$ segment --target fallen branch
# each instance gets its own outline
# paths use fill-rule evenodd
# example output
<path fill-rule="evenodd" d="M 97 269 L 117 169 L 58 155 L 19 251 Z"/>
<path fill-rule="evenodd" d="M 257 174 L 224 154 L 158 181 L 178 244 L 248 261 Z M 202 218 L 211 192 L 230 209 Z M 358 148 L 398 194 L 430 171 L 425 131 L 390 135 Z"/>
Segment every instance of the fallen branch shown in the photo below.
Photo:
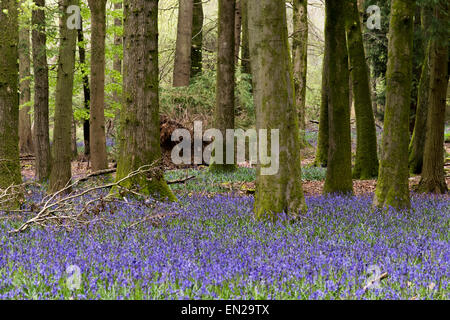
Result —
<path fill-rule="evenodd" d="M 384 279 L 388 277 L 388 273 L 386 272 L 384 273 L 383 273 L 378 277 L 374 279 L 373 279 L 366 284 L 363 288 L 364 293 L 375 283 Z"/>
<path fill-rule="evenodd" d="M 175 184 L 185 183 L 185 182 L 189 180 L 194 179 L 197 177 L 195 176 L 191 176 L 181 179 L 176 180 L 168 181 L 167 182 L 168 185 Z"/>
<path fill-rule="evenodd" d="M 91 178 L 93 177 L 97 177 L 103 175 L 114 173 L 117 171 L 117 168 L 113 168 L 111 169 L 107 169 L 98 171 L 91 173 L 84 177 L 79 179 L 78 182 L 82 182 L 86 181 Z"/>

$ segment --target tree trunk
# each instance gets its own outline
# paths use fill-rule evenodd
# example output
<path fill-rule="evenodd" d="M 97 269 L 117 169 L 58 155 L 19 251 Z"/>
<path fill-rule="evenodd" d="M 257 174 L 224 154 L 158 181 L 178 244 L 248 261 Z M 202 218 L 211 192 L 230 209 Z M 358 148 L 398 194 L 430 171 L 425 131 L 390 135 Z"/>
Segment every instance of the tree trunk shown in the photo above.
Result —
<path fill-rule="evenodd" d="M 72 154 L 71 145 L 72 111 L 73 82 L 74 78 L 75 56 L 77 33 L 77 29 L 69 29 L 67 26 L 67 20 L 69 15 L 67 11 L 68 6 L 73 5 L 78 5 L 78 0 L 61 0 L 60 5 L 61 14 L 60 21 L 60 38 L 57 75 L 56 87 L 53 146 L 53 159 L 50 177 L 49 190 L 50 193 L 56 192 L 64 188 L 71 179 L 71 164 Z"/>
<path fill-rule="evenodd" d="M 235 65 L 238 65 L 239 61 L 239 55 L 241 44 L 242 19 L 241 0 L 235 0 L 236 3 L 235 8 L 235 16 L 234 20 L 235 26 L 235 37 L 234 41 L 235 47 L 234 46 L 235 61 Z"/>
<path fill-rule="evenodd" d="M 386 77 L 386 101 L 382 150 L 379 173 L 379 177 L 375 194 L 374 204 L 379 207 L 385 207 L 390 206 L 398 209 L 410 207 L 408 179 L 409 178 L 408 165 L 409 121 L 409 116 L 411 96 L 413 37 L 413 21 L 415 9 L 415 0 L 392 0 L 388 49 L 388 61 Z"/>
<path fill-rule="evenodd" d="M 293 59 L 294 81 L 296 101 L 296 105 L 299 116 L 299 127 L 301 134 L 300 142 L 302 147 L 306 147 L 307 143 L 305 136 L 306 124 L 305 116 L 306 114 L 306 88 L 307 66 L 308 42 L 308 25 L 307 0 L 293 0 L 293 19 L 294 33 L 292 45 L 293 47 Z"/>
<path fill-rule="evenodd" d="M 325 31 L 328 35 L 327 40 L 329 44 L 327 57 L 329 70 L 328 77 L 329 84 L 328 89 L 328 108 L 329 142 L 327 172 L 324 188 L 324 193 L 352 193 L 351 152 L 350 118 L 349 97 L 349 79 L 348 56 L 346 43 L 345 26 L 345 6 L 334 0 L 326 0 L 326 13 L 327 27 Z"/>
<path fill-rule="evenodd" d="M 87 70 L 86 57 L 84 38 L 83 29 L 83 24 L 81 20 L 81 27 L 78 31 L 78 44 L 79 58 L 82 70 L 83 78 L 83 84 L 84 106 L 85 109 L 88 114 L 90 113 L 90 99 L 91 101 L 90 92 L 89 75 Z M 88 157 L 90 154 L 90 123 L 89 119 L 84 119 L 83 124 L 83 129 L 84 151 L 84 155 Z"/>
<path fill-rule="evenodd" d="M 35 161 L 35 177 L 37 181 L 42 182 L 48 179 L 50 174 L 51 162 L 49 135 L 49 88 L 48 69 L 46 48 L 45 13 L 45 0 L 34 0 L 38 9 L 32 11 L 32 22 L 33 26 L 32 37 L 32 48 L 35 86 L 34 91 L 34 129 Z"/>
<path fill-rule="evenodd" d="M 354 101 L 354 106 L 356 118 L 357 134 L 357 145 L 355 165 L 353 172 L 353 178 L 358 179 L 370 179 L 378 175 L 377 141 L 374 114 L 372 108 L 369 74 L 368 66 L 366 62 L 359 14 L 356 0 L 347 0 L 347 18 L 346 27 L 347 43 L 349 58 Z"/>
<path fill-rule="evenodd" d="M 219 18 L 218 41 L 217 71 L 216 92 L 216 103 L 214 123 L 215 128 L 220 130 L 225 142 L 226 132 L 227 129 L 234 129 L 235 123 L 235 51 L 235 0 L 219 0 Z M 233 171 L 237 166 L 233 163 L 227 163 L 226 144 L 234 143 L 234 138 L 233 141 L 226 141 L 223 145 L 223 154 L 222 163 L 216 162 L 211 163 L 210 170 L 215 171 Z"/>
<path fill-rule="evenodd" d="M 191 70 L 190 75 L 191 79 L 193 78 L 202 72 L 202 57 L 203 35 L 203 28 L 204 16 L 202 0 L 194 0 L 193 11 L 192 37 L 191 58 Z"/>
<path fill-rule="evenodd" d="M 92 169 L 94 172 L 106 169 L 108 165 L 106 147 L 105 120 L 104 112 L 105 96 L 105 48 L 106 26 L 106 4 L 107 0 L 88 0 L 92 18 L 91 51 L 91 93 L 90 116 L 90 138 L 91 154 L 90 154 Z"/>
<path fill-rule="evenodd" d="M 175 57 L 173 76 L 173 86 L 176 87 L 188 86 L 190 81 L 191 57 L 192 35 L 193 13 L 193 0 L 179 0 L 178 22 L 177 31 L 177 35 Z"/>
<path fill-rule="evenodd" d="M 423 170 L 421 180 L 419 184 L 419 190 L 423 192 L 445 194 L 448 190 L 445 179 L 444 166 L 444 153 L 443 153 L 447 91 L 449 78 L 448 62 L 449 50 L 448 45 L 449 31 L 446 29 L 441 32 L 438 37 L 432 41 L 430 55 L 430 67 L 431 71 L 430 78 L 429 106 L 428 110 L 426 138 L 425 142 Z M 441 5 L 436 5 L 435 11 L 435 15 L 439 25 L 444 26 L 448 25 L 449 19 L 449 7 L 448 2 L 443 1 Z"/>
<path fill-rule="evenodd" d="M 18 85 L 19 81 L 18 50 L 19 35 L 18 16 L 18 2 L 14 0 L 4 0 L 0 2 L 0 53 L 1 57 L 0 62 L 0 188 L 6 188 L 13 184 L 16 185 L 21 183 L 21 175 L 19 157 L 19 138 L 18 134 L 19 114 L 19 104 Z"/>
<path fill-rule="evenodd" d="M 425 57 L 423 62 L 418 91 L 418 98 L 413 135 L 409 147 L 409 169 L 412 174 L 420 174 L 422 171 L 424 150 L 426 133 L 427 116 L 429 100 L 428 99 L 430 87 L 430 51 L 431 49 L 429 41 L 425 41 L 426 47 Z M 427 38 L 427 30 L 429 29 L 433 12 L 429 6 L 422 8 L 422 32 L 426 35 L 425 38 Z"/>
<path fill-rule="evenodd" d="M 329 47 L 328 35 L 325 32 L 324 58 L 323 56 L 322 74 L 321 95 L 321 100 L 319 122 L 319 126 L 318 139 L 314 165 L 315 166 L 327 167 L 328 160 L 329 140 L 329 132 L 328 113 L 329 77 L 329 67 L 328 63 Z M 325 29 L 327 29 L 327 19 L 325 22 Z"/>
<path fill-rule="evenodd" d="M 157 161 L 162 165 L 161 160 L 159 113 L 159 77 L 158 54 L 158 0 L 124 0 L 124 76 L 123 99 L 124 103 L 121 110 L 120 147 L 116 180 L 124 178 L 131 172 L 145 165 L 149 165 Z M 150 177 L 140 175 L 123 182 L 123 186 L 129 189 L 138 188 L 140 193 L 150 195 L 158 199 L 177 200 L 166 183 L 162 171 Z"/>
<path fill-rule="evenodd" d="M 76 160 L 78 156 L 77 139 L 77 130 L 75 118 L 72 114 L 72 128 L 71 132 L 72 136 L 71 142 L 72 141 L 71 147 L 72 151 L 72 160 Z"/>
<path fill-rule="evenodd" d="M 270 218 L 276 220 L 277 214 L 283 212 L 294 218 L 298 216 L 301 210 L 305 210 L 305 204 L 302 187 L 301 176 L 300 142 L 298 132 L 298 117 L 296 112 L 293 73 L 289 49 L 285 0 L 248 0 L 249 29 L 252 33 L 250 39 L 250 48 L 251 64 L 255 90 L 256 130 L 267 129 L 270 136 L 270 130 L 279 130 L 279 147 L 276 153 L 271 156 L 279 156 L 279 161 L 274 161 L 269 165 L 258 162 L 255 204 L 255 214 L 258 219 Z M 262 170 L 274 165 L 278 166 L 277 170 L 264 175 Z M 266 144 L 269 150 L 276 141 L 271 141 Z M 259 145 L 264 144 L 264 141 L 259 140 Z"/>
<path fill-rule="evenodd" d="M 31 66 L 30 55 L 31 49 L 30 36 L 29 21 L 25 21 L 25 25 L 20 28 L 19 35 L 19 56 L 20 98 L 19 125 L 19 149 L 21 154 L 31 154 L 34 152 L 31 126 L 30 107 L 31 98 L 30 79 L 31 74 L 30 71 Z M 23 1 L 19 2 L 23 4 Z"/>
<path fill-rule="evenodd" d="M 119 54 L 115 54 L 113 64 L 113 68 L 115 75 L 112 80 L 115 84 L 119 85 L 120 74 L 122 73 L 122 58 Z M 112 128 L 111 133 L 116 140 L 118 135 L 117 125 L 120 120 L 120 108 L 115 108 L 115 115 L 112 121 Z M 121 106 L 122 104 L 121 97 L 121 93 L 117 90 L 113 90 L 113 98 L 117 105 Z M 115 33 L 114 38 L 114 46 L 119 49 L 122 45 L 122 35 Z M 114 18 L 114 24 L 116 28 L 122 27 L 122 19 L 118 18 Z M 122 10 L 122 3 L 114 3 L 114 10 Z"/>
<path fill-rule="evenodd" d="M 242 73 L 249 74 L 251 73 L 250 60 L 249 36 L 248 23 L 248 0 L 239 0 L 241 1 L 242 31 L 242 38 L 241 43 L 242 41 L 241 56 L 241 69 Z"/>

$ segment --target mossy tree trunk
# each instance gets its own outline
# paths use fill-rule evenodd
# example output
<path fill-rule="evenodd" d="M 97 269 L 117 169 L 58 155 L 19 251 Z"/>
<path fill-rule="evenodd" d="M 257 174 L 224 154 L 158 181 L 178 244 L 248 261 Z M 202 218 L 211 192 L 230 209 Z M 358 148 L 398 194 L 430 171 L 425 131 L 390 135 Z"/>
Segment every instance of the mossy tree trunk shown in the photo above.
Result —
<path fill-rule="evenodd" d="M 328 85 L 329 68 L 328 62 L 329 60 L 327 56 L 329 53 L 329 46 L 328 35 L 325 31 L 324 57 L 323 55 L 322 73 L 321 94 L 321 100 L 319 120 L 319 128 L 317 146 L 315 158 L 314 162 L 314 166 L 321 167 L 326 167 L 328 160 L 329 138 L 328 110 L 328 106 L 329 84 Z M 328 22 L 325 17 L 325 29 L 327 29 Z"/>
<path fill-rule="evenodd" d="M 218 39 L 217 71 L 216 92 L 216 104 L 214 118 L 214 127 L 220 130 L 224 139 L 223 148 L 223 158 L 212 160 L 210 171 L 233 171 L 236 167 L 235 163 L 227 163 L 226 144 L 234 143 L 234 138 L 233 141 L 226 141 L 226 129 L 234 129 L 235 123 L 235 30 L 235 0 L 219 0 L 219 16 Z M 220 163 L 216 160 L 223 160 Z"/>
<path fill-rule="evenodd" d="M 449 48 L 448 46 L 449 32 L 448 28 L 444 28 L 431 42 L 430 59 L 430 82 L 429 103 L 424 154 L 423 170 L 419 186 L 419 190 L 423 192 L 436 193 L 446 193 L 448 190 L 445 179 L 444 166 L 444 156 L 443 152 L 445 124 L 446 102 L 449 74 L 448 66 Z M 435 12 L 436 19 L 441 26 L 448 26 L 449 22 L 449 3 L 443 0 L 441 3 L 436 5 Z"/>
<path fill-rule="evenodd" d="M 138 169 L 144 165 L 150 165 L 157 162 L 162 166 L 161 159 L 159 113 L 159 77 L 158 54 L 158 0 L 124 0 L 124 39 L 123 102 L 120 119 L 121 123 L 120 130 L 120 148 L 116 179 L 117 181 L 125 177 L 131 172 Z M 163 199 L 176 200 L 174 196 L 164 179 L 161 169 L 159 173 L 151 176 L 139 175 L 131 179 L 127 179 L 122 185 L 129 189 L 138 189 L 140 193 L 153 196 L 157 199 Z"/>
<path fill-rule="evenodd" d="M 294 81 L 297 111 L 299 115 L 299 127 L 301 134 L 300 142 L 302 147 L 306 147 L 307 143 L 305 136 L 306 124 L 306 89 L 307 67 L 308 45 L 308 14 L 307 7 L 308 5 L 307 0 L 293 0 L 293 21 L 294 33 L 292 42 L 293 52 L 293 63 Z"/>
<path fill-rule="evenodd" d="M 193 9 L 192 39 L 191 58 L 191 68 L 190 75 L 191 79 L 193 78 L 202 72 L 202 57 L 203 35 L 203 28 L 204 16 L 202 0 L 194 0 Z"/>
<path fill-rule="evenodd" d="M 274 174 L 262 175 L 262 169 L 275 164 L 265 165 L 258 163 L 255 201 L 255 214 L 258 219 L 275 219 L 277 213 L 283 212 L 295 219 L 305 208 L 305 204 L 301 180 L 300 142 L 298 132 L 298 118 L 296 110 L 293 72 L 289 49 L 285 0 L 248 0 L 248 23 L 251 34 L 250 39 L 250 51 L 252 72 L 254 83 L 254 94 L 256 113 L 256 130 L 279 130 L 278 170 Z M 271 151 L 271 145 L 276 141 L 268 141 L 267 147 Z"/>
<path fill-rule="evenodd" d="M 19 149 L 21 154 L 34 154 L 34 149 L 31 126 L 31 118 L 29 113 L 31 109 L 30 102 L 31 104 L 31 86 L 30 88 L 31 65 L 30 54 L 31 50 L 30 31 L 29 26 L 30 22 L 29 19 L 24 19 L 24 15 L 23 15 L 19 33 L 19 55 L 20 99 L 19 124 Z M 19 2 L 23 4 L 23 1 Z"/>
<path fill-rule="evenodd" d="M 377 142 L 375 122 L 372 106 L 369 75 L 369 71 L 366 61 L 359 12 L 356 0 L 347 0 L 347 6 L 346 32 L 351 76 L 351 81 L 356 119 L 357 133 L 357 144 L 355 166 L 353 172 L 353 178 L 358 179 L 370 179 L 378 175 L 378 167 Z"/>
<path fill-rule="evenodd" d="M 192 34 L 193 16 L 193 4 L 194 0 L 179 0 L 177 35 L 175 57 L 173 76 L 173 86 L 176 87 L 188 86 L 190 81 L 191 59 Z"/>
<path fill-rule="evenodd" d="M 409 147 L 409 160 L 408 158 L 410 172 L 414 174 L 420 174 L 422 171 L 424 150 L 426 133 L 426 129 L 428 106 L 429 100 L 428 100 L 430 84 L 430 63 L 429 59 L 430 55 L 429 51 L 431 49 L 429 41 L 425 41 L 426 46 L 425 57 L 422 66 L 422 71 L 418 88 L 417 106 L 415 118 L 415 124 L 413 133 Z M 429 34 L 427 31 L 430 26 L 431 18 L 433 14 L 433 10 L 429 5 L 422 8 L 421 16 L 422 30 L 426 38 Z"/>
<path fill-rule="evenodd" d="M 413 23 L 415 8 L 415 0 L 392 0 L 388 48 L 388 61 L 386 77 L 386 101 L 381 161 L 380 160 L 379 177 L 375 194 L 374 204 L 379 207 L 386 207 L 390 206 L 398 209 L 410 207 L 408 177 L 409 179 L 408 162 L 409 124 L 409 115 L 411 98 L 412 65 L 413 43 Z"/>
<path fill-rule="evenodd" d="M 107 0 L 88 0 L 91 13 L 92 26 L 91 43 L 91 93 L 90 116 L 90 129 L 91 165 L 94 172 L 108 168 L 106 145 L 105 120 L 104 110 L 105 98 L 105 48 L 106 26 L 106 6 Z"/>
<path fill-rule="evenodd" d="M 122 18 L 115 18 L 114 21 L 115 30 L 114 37 L 114 45 L 117 51 L 114 56 L 113 65 L 114 75 L 112 78 L 112 82 L 117 85 L 121 84 L 122 64 L 122 55 L 123 51 L 122 44 L 122 35 L 119 31 L 122 26 Z M 116 108 L 115 113 L 114 119 L 110 121 L 110 125 L 112 134 L 116 140 L 118 133 L 118 125 L 120 121 L 120 108 Z M 119 107 L 122 103 L 121 98 L 121 92 L 118 90 L 113 90 L 113 99 Z M 123 9 L 122 2 L 114 3 L 114 11 L 122 11 Z"/>
<path fill-rule="evenodd" d="M 46 48 L 45 13 L 45 0 L 35 0 L 37 9 L 32 11 L 32 23 L 33 27 L 32 36 L 32 49 L 34 73 L 34 81 L 35 85 L 34 92 L 34 129 L 35 161 L 35 176 L 36 180 L 42 182 L 48 179 L 50 172 L 51 160 L 49 136 L 49 88 L 48 69 Z"/>
<path fill-rule="evenodd" d="M 249 36 L 248 21 L 248 0 L 240 0 L 241 2 L 242 29 L 242 38 L 241 43 L 242 41 L 241 56 L 241 69 L 242 73 L 249 74 L 251 73 L 250 60 Z"/>
<path fill-rule="evenodd" d="M 329 69 L 328 76 L 328 110 L 329 144 L 328 152 L 327 173 L 324 188 L 324 193 L 352 193 L 351 152 L 350 117 L 349 98 L 349 79 L 348 56 L 346 43 L 345 26 L 345 6 L 334 0 L 326 0 L 326 29 L 328 45 L 327 64 Z"/>
<path fill-rule="evenodd" d="M 81 25 L 78 31 L 78 42 L 79 62 L 81 66 L 83 87 L 84 103 L 84 107 L 89 114 L 90 110 L 90 103 L 91 97 L 90 88 L 89 73 L 87 68 L 86 59 L 86 54 L 84 36 L 83 23 L 81 19 Z M 84 119 L 83 124 L 84 156 L 90 156 L 90 123 L 89 119 Z"/>
<path fill-rule="evenodd" d="M 0 62 L 0 188 L 6 188 L 12 185 L 20 184 L 22 179 L 21 177 L 19 157 L 19 137 L 18 133 L 19 111 L 19 96 L 18 92 L 19 76 L 18 53 L 19 32 L 18 19 L 18 1 L 14 0 L 4 0 L 0 2 L 0 53 L 1 57 Z"/>
<path fill-rule="evenodd" d="M 67 23 L 68 16 L 67 9 L 70 5 L 78 5 L 78 0 L 62 0 L 59 6 L 61 15 L 60 19 L 59 34 L 60 38 L 58 60 L 56 88 L 54 126 L 53 138 L 52 163 L 49 186 L 49 192 L 56 192 L 64 188 L 71 179 L 71 161 L 72 157 L 71 142 L 72 118 L 73 114 L 72 107 L 73 86 L 75 62 L 75 57 L 77 34 L 77 30 L 68 28 Z"/>

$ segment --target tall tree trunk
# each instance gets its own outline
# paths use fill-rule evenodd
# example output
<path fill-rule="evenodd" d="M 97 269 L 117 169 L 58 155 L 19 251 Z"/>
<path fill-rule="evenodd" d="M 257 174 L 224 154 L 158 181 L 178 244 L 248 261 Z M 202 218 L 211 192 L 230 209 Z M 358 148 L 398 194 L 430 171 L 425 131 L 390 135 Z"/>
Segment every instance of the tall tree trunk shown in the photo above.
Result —
<path fill-rule="evenodd" d="M 158 0 L 124 0 L 124 71 L 123 104 L 121 112 L 120 143 L 120 150 L 116 180 L 124 178 L 131 172 L 145 165 L 149 165 L 157 161 L 162 165 L 161 160 L 159 113 L 159 78 L 158 55 Z M 151 195 L 159 199 L 177 200 L 165 181 L 162 170 L 148 178 L 144 175 L 139 175 L 134 178 L 126 180 L 122 185 L 129 189 L 138 188 L 140 193 Z"/>
<path fill-rule="evenodd" d="M 194 0 L 193 11 L 192 37 L 191 58 L 191 68 L 190 75 L 191 79 L 193 78 L 202 72 L 202 57 L 203 35 L 203 28 L 204 16 L 202 0 Z"/>
<path fill-rule="evenodd" d="M 31 109 L 29 103 L 31 102 L 30 73 L 31 64 L 30 57 L 31 47 L 29 21 L 25 21 L 25 25 L 21 26 L 19 33 L 19 56 L 20 98 L 19 125 L 19 149 L 21 154 L 32 154 L 34 151 L 31 124 L 31 118 L 29 113 Z M 23 4 L 23 1 L 19 2 Z"/>
<path fill-rule="evenodd" d="M 122 58 L 120 54 L 115 54 L 113 62 L 113 69 L 115 74 L 112 79 L 112 82 L 119 85 L 120 74 L 122 73 Z M 120 110 L 118 107 L 115 111 L 115 115 L 109 126 L 111 129 L 110 134 L 113 135 L 114 139 L 117 139 L 118 133 L 117 126 L 120 120 Z M 122 35 L 116 32 L 114 35 L 114 46 L 119 49 L 122 45 Z M 121 99 L 121 95 L 119 90 L 113 90 L 113 99 L 117 105 L 122 105 Z M 118 18 L 114 18 L 114 25 L 117 29 L 122 26 L 122 19 Z M 122 3 L 120 2 L 114 4 L 114 10 L 118 11 L 122 9 Z"/>
<path fill-rule="evenodd" d="M 346 43 L 345 26 L 345 6 L 334 0 L 326 0 L 326 29 L 329 53 L 327 54 L 329 71 L 328 76 L 328 108 L 329 142 L 327 172 L 324 188 L 324 193 L 350 193 L 354 190 L 352 186 L 351 159 L 350 109 L 349 106 L 349 79 L 348 56 Z"/>
<path fill-rule="evenodd" d="M 409 119 L 411 93 L 413 38 L 413 21 L 415 9 L 415 0 L 392 0 L 388 49 L 388 61 L 386 77 L 386 101 L 382 150 L 379 173 L 379 177 L 375 194 L 374 204 L 379 207 L 385 207 L 390 206 L 398 209 L 410 207 L 408 180 L 409 176 L 408 165 Z"/>
<path fill-rule="evenodd" d="M 83 87 L 84 103 L 84 107 L 88 114 L 90 113 L 90 102 L 91 98 L 90 93 L 90 89 L 89 76 L 87 68 L 86 59 L 85 43 L 84 41 L 83 26 L 82 19 L 81 22 L 81 27 L 78 31 L 78 45 L 79 59 L 82 71 L 83 77 Z M 83 124 L 84 156 L 90 156 L 90 123 L 89 119 L 84 119 Z"/>
<path fill-rule="evenodd" d="M 235 61 L 235 65 L 238 65 L 239 59 L 239 55 L 241 44 L 242 19 L 241 0 L 235 0 L 236 3 L 235 8 L 235 17 L 234 21 L 235 25 L 235 37 L 234 42 L 235 48 L 234 46 Z"/>
<path fill-rule="evenodd" d="M 242 73 L 249 74 L 251 73 L 250 60 L 249 36 L 248 23 L 248 0 L 239 0 L 241 1 L 242 31 L 242 38 L 241 43 L 242 41 L 241 56 L 241 69 Z"/>
<path fill-rule="evenodd" d="M 6 188 L 13 184 L 20 184 L 22 179 L 21 177 L 19 157 L 19 138 L 18 134 L 19 114 L 19 104 L 18 85 L 19 81 L 18 50 L 19 35 L 18 16 L 18 2 L 14 0 L 4 0 L 0 2 L 0 53 L 1 57 L 0 62 L 0 188 Z"/>
<path fill-rule="evenodd" d="M 430 67 L 431 71 L 430 78 L 429 106 L 428 110 L 426 138 L 425 142 L 423 170 L 421 180 L 419 184 L 419 190 L 423 192 L 438 193 L 446 193 L 448 190 L 445 179 L 444 168 L 444 156 L 443 152 L 445 124 L 446 104 L 447 91 L 449 78 L 449 64 L 448 60 L 449 54 L 449 46 L 448 42 L 449 36 L 448 28 L 441 31 L 438 37 L 432 40 L 430 55 Z M 447 1 L 442 1 L 441 4 L 437 4 L 435 10 L 435 16 L 440 26 L 448 26 L 449 20 L 449 5 Z"/>
<path fill-rule="evenodd" d="M 108 168 L 107 154 L 106 149 L 105 118 L 104 112 L 105 96 L 105 48 L 106 26 L 106 6 L 107 0 L 88 0 L 92 19 L 91 52 L 91 93 L 90 116 L 90 135 L 91 157 L 91 163 L 93 172 L 98 171 Z"/>
<path fill-rule="evenodd" d="M 418 98 L 413 135 L 409 147 L 409 160 L 408 158 L 410 172 L 414 174 L 420 174 L 422 171 L 424 150 L 426 133 L 427 116 L 429 100 L 428 100 L 430 85 L 430 62 L 429 60 L 431 47 L 429 41 L 425 41 L 426 47 L 425 57 L 423 62 L 418 91 Z M 422 17 L 421 21 L 422 25 L 422 31 L 427 39 L 429 35 L 428 30 L 430 26 L 432 15 L 433 17 L 433 9 L 429 6 L 422 7 Z"/>
<path fill-rule="evenodd" d="M 190 81 L 191 57 L 192 35 L 193 13 L 193 0 L 179 0 L 178 24 L 177 29 L 177 35 L 175 57 L 173 76 L 173 86 L 176 87 L 188 86 Z"/>
<path fill-rule="evenodd" d="M 322 74 L 321 95 L 321 100 L 319 120 L 319 127 L 317 147 L 316 152 L 314 164 L 316 166 L 326 167 L 328 162 L 329 138 L 328 107 L 329 85 L 329 67 L 328 63 L 329 59 L 327 56 L 329 55 L 329 45 L 328 36 L 325 32 L 324 58 L 323 56 Z M 325 20 L 325 29 L 327 29 L 327 20 Z"/>
<path fill-rule="evenodd" d="M 38 9 L 32 11 L 32 23 L 33 27 L 32 36 L 32 48 L 35 86 L 34 95 L 34 126 L 35 164 L 35 177 L 37 181 L 42 182 L 48 179 L 50 174 L 51 163 L 49 131 L 49 88 L 48 69 L 46 48 L 45 13 L 45 0 L 34 0 Z"/>
<path fill-rule="evenodd" d="M 284 212 L 291 217 L 297 217 L 305 208 L 305 204 L 301 180 L 300 142 L 298 132 L 298 117 L 296 112 L 293 73 L 289 49 L 285 0 L 248 0 L 249 29 L 252 33 L 250 38 L 251 62 L 255 93 L 254 95 L 256 112 L 256 130 L 267 129 L 270 136 L 270 130 L 279 130 L 279 152 L 271 153 L 273 157 L 279 156 L 279 161 L 273 161 L 269 164 L 258 163 L 255 203 L 255 213 L 257 218 L 262 219 L 267 218 L 276 219 L 276 214 Z M 263 175 L 262 170 L 275 165 L 279 165 L 276 171 Z M 271 141 L 266 144 L 269 150 L 276 141 Z M 259 145 L 264 142 L 259 139 Z"/>
<path fill-rule="evenodd" d="M 293 58 L 294 80 L 296 99 L 296 104 L 299 115 L 299 128 L 301 132 L 301 137 L 300 142 L 302 147 L 306 147 L 307 143 L 305 136 L 306 124 L 305 114 L 306 116 L 306 89 L 307 67 L 308 43 L 308 23 L 307 0 L 293 0 L 293 19 L 294 33 L 292 45 L 293 47 Z"/>
<path fill-rule="evenodd" d="M 53 159 L 50 177 L 49 190 L 50 193 L 56 192 L 64 188 L 71 179 L 71 161 L 72 157 L 71 146 L 72 110 L 73 83 L 74 77 L 75 57 L 77 34 L 77 30 L 68 28 L 67 23 L 68 16 L 67 9 L 70 5 L 78 5 L 78 0 L 61 0 L 59 5 L 61 14 L 60 21 L 60 38 L 57 75 L 55 103 L 54 129 L 53 144 Z"/>
<path fill-rule="evenodd" d="M 72 156 L 72 160 L 73 160 L 77 159 L 78 155 L 77 140 L 77 130 L 76 123 L 74 115 L 72 115 L 72 128 L 71 132 L 72 136 L 71 138 L 72 144 L 71 142 Z"/>
<path fill-rule="evenodd" d="M 358 179 L 369 179 L 377 176 L 378 171 L 377 141 L 374 115 L 372 108 L 369 73 L 368 67 L 366 62 L 359 14 L 356 0 L 347 0 L 347 18 L 346 27 L 347 43 L 351 74 L 351 82 L 353 90 L 355 115 L 356 115 L 357 137 L 357 144 L 355 166 L 353 172 L 353 178 Z"/>
<path fill-rule="evenodd" d="M 217 73 L 216 90 L 216 103 L 214 123 L 216 129 L 220 130 L 225 139 L 227 129 L 234 129 L 235 123 L 235 51 L 235 0 L 219 0 L 219 16 L 218 39 Z M 223 145 L 223 154 L 222 163 L 216 162 L 211 163 L 210 170 L 215 171 L 233 171 L 236 167 L 234 163 L 227 163 L 226 144 L 234 143 L 234 138 L 233 141 L 227 141 Z"/>

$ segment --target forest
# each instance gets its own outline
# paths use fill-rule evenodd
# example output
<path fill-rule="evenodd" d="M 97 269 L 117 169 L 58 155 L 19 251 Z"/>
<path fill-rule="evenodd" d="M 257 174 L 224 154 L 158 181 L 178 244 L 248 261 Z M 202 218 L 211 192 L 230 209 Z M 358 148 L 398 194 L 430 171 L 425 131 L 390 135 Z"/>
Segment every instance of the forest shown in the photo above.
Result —
<path fill-rule="evenodd" d="M 449 75 L 450 3 L 446 0 L 0 0 L 0 300 L 429 300 L 450 300 L 450 132 Z"/>

